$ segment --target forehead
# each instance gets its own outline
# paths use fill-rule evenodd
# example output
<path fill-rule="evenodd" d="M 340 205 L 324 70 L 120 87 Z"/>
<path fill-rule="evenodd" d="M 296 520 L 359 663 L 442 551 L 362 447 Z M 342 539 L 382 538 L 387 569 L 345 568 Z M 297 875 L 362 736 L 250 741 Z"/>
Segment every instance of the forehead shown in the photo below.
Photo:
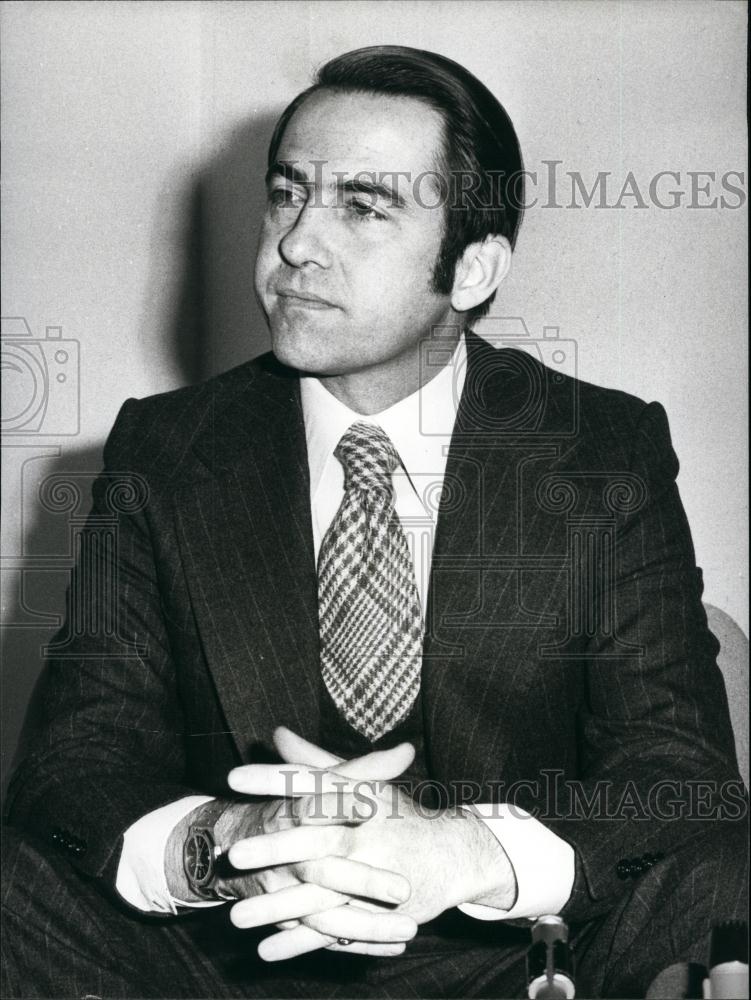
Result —
<path fill-rule="evenodd" d="M 443 142 L 443 123 L 439 114 L 423 102 L 415 98 L 386 95 L 324 91 L 317 91 L 297 109 L 285 130 L 278 153 L 278 160 L 302 162 L 322 161 L 324 171 L 407 171 L 414 175 L 435 170 Z"/>

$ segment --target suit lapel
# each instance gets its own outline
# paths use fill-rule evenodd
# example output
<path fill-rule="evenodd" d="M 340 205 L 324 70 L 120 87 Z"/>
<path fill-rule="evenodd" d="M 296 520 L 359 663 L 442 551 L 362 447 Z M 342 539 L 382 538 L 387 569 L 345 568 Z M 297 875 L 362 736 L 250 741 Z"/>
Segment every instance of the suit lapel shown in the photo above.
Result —
<path fill-rule="evenodd" d="M 468 358 L 467 376 L 446 466 L 446 487 L 439 511 L 432 563 L 422 681 L 426 749 L 431 775 L 442 780 L 467 779 L 482 785 L 498 777 L 499 767 L 509 753 L 511 734 L 519 735 L 519 721 L 515 714 L 523 687 L 530 682 L 530 671 L 524 669 L 524 646 L 539 641 L 539 624 L 553 624 L 525 611 L 520 593 L 521 574 L 512 569 L 489 569 L 489 560 L 507 557 L 510 564 L 522 549 L 520 482 L 523 468 L 535 460 L 550 461 L 556 449 L 519 425 L 529 396 L 529 382 L 525 375 L 527 360 L 511 349 L 498 351 L 471 333 L 467 338 Z"/>
<path fill-rule="evenodd" d="M 193 446 L 214 476 L 182 490 L 174 497 L 177 528 L 193 606 L 203 647 L 227 721 L 244 761 L 253 757 L 257 743 L 269 747 L 273 729 L 282 723 L 315 742 L 318 738 L 318 685 L 319 669 L 317 591 L 309 501 L 309 478 L 297 379 L 280 369 L 275 371 L 270 364 L 259 373 L 214 402 L 213 419 Z"/>

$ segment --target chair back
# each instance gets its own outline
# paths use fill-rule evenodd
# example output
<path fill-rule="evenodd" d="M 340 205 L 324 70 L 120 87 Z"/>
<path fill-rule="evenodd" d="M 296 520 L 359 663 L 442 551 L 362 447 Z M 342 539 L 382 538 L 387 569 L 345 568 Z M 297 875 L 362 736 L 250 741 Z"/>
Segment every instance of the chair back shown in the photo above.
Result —
<path fill-rule="evenodd" d="M 749 688 L 749 641 L 741 629 L 729 615 L 715 606 L 705 603 L 709 627 L 720 643 L 718 663 L 724 678 L 735 739 L 740 773 L 748 789 L 749 786 L 749 721 L 748 710 Z"/>

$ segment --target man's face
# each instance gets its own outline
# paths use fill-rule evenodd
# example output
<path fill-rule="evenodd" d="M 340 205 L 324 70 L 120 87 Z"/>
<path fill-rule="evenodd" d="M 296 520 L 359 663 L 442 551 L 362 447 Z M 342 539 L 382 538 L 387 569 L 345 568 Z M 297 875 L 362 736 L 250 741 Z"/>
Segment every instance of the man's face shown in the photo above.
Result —
<path fill-rule="evenodd" d="M 286 129 L 278 153 L 278 163 L 268 176 L 268 200 L 255 270 L 255 289 L 269 321 L 274 353 L 284 363 L 304 372 L 337 376 L 367 373 L 368 377 L 387 379 L 408 365 L 414 370 L 417 346 L 435 324 L 448 322 L 451 312 L 449 297 L 431 292 L 430 284 L 444 229 L 444 207 L 436 207 L 435 179 L 428 176 L 415 191 L 414 179 L 435 169 L 442 138 L 442 119 L 428 107 L 415 99 L 318 91 L 295 112 Z"/>

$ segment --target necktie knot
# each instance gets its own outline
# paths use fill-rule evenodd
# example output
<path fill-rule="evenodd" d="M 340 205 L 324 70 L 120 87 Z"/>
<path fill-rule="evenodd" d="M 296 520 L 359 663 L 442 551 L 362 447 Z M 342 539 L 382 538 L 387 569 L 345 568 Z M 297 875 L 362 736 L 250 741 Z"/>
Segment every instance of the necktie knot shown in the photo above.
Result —
<path fill-rule="evenodd" d="M 359 422 L 352 425 L 341 438 L 334 453 L 344 467 L 345 481 L 345 489 L 356 488 L 368 494 L 382 494 L 389 500 L 393 499 L 392 473 L 399 463 L 399 457 L 389 437 L 380 427 L 363 422 Z"/>

